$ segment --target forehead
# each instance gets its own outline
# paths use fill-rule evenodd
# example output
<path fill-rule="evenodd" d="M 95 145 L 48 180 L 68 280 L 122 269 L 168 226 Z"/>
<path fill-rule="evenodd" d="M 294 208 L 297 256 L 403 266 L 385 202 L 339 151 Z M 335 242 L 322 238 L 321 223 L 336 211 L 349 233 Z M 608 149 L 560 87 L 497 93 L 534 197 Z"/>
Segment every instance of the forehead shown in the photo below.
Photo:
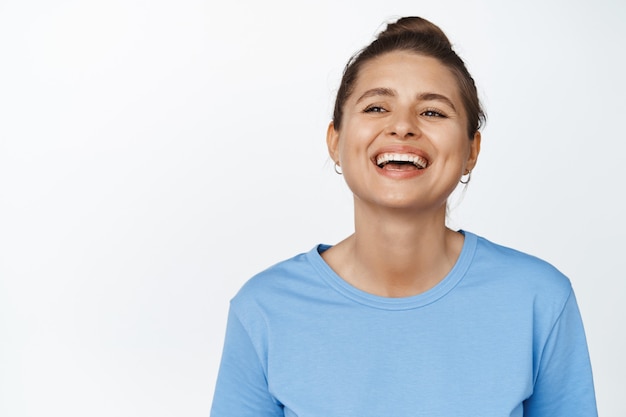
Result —
<path fill-rule="evenodd" d="M 406 51 L 393 51 L 377 57 L 363 64 L 359 72 L 351 99 L 359 96 L 359 91 L 363 92 L 371 88 L 390 88 L 396 90 L 400 95 L 404 94 L 411 95 L 422 93 L 436 93 L 444 95 L 454 102 L 460 102 L 460 94 L 456 79 L 450 70 L 435 58 Z"/>

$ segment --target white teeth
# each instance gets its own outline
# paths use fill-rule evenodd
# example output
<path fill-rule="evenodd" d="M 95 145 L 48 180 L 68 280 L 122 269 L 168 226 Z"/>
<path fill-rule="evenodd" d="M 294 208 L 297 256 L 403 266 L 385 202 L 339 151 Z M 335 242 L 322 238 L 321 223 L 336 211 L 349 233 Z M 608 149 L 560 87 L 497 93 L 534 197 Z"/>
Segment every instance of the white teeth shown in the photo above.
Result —
<path fill-rule="evenodd" d="M 376 164 L 380 167 L 392 162 L 409 162 L 416 166 L 417 168 L 422 169 L 427 167 L 428 161 L 424 158 L 414 154 L 403 154 L 389 153 L 385 153 L 378 156 L 376 160 Z"/>

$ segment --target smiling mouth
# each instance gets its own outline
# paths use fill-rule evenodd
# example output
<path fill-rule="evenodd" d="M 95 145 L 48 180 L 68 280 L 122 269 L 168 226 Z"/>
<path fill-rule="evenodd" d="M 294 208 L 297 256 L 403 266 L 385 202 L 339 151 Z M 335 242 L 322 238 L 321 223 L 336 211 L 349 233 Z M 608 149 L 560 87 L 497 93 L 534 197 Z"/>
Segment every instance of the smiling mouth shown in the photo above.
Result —
<path fill-rule="evenodd" d="M 376 161 L 377 166 L 382 169 L 404 170 L 411 169 L 419 169 L 417 170 L 425 169 L 428 165 L 428 161 L 423 157 L 413 154 L 384 153 L 377 156 Z"/>

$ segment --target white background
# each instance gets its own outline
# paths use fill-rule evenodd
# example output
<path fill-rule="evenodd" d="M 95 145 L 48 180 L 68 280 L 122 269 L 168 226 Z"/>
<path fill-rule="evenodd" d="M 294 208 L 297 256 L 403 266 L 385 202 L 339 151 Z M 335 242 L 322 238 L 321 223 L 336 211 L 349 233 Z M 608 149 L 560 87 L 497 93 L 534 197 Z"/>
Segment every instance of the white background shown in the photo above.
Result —
<path fill-rule="evenodd" d="M 404 15 L 422 15 L 445 30 L 475 77 L 489 117 L 480 160 L 462 204 L 451 213 L 450 224 L 549 260 L 572 279 L 586 325 L 601 416 L 625 417 L 626 367 L 625 176 L 626 52 L 626 3 L 621 0 L 577 1 L 320 1 L 301 3 L 293 1 L 129 0 L 64 1 L 0 0 L 0 415 L 4 417 L 41 416 L 208 416 L 217 371 L 229 299 L 250 276 L 271 264 L 313 247 L 318 242 L 335 243 L 352 231 L 351 196 L 326 155 L 325 134 L 342 68 L 350 55 L 369 42 L 385 21 Z"/>

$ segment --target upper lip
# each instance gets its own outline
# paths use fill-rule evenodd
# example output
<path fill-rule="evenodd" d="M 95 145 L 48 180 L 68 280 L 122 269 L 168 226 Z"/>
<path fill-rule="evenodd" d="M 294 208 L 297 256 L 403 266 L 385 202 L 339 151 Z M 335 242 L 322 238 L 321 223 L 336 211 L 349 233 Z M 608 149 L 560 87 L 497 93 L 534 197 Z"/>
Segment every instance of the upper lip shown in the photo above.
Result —
<path fill-rule="evenodd" d="M 429 166 L 431 162 L 429 155 L 424 151 L 415 147 L 407 145 L 392 145 L 390 146 L 386 146 L 377 150 L 371 158 L 373 163 L 378 166 L 379 164 L 379 160 L 383 160 L 387 161 L 391 158 L 392 159 L 398 158 L 399 161 L 410 161 L 422 168 L 425 168 Z"/>

